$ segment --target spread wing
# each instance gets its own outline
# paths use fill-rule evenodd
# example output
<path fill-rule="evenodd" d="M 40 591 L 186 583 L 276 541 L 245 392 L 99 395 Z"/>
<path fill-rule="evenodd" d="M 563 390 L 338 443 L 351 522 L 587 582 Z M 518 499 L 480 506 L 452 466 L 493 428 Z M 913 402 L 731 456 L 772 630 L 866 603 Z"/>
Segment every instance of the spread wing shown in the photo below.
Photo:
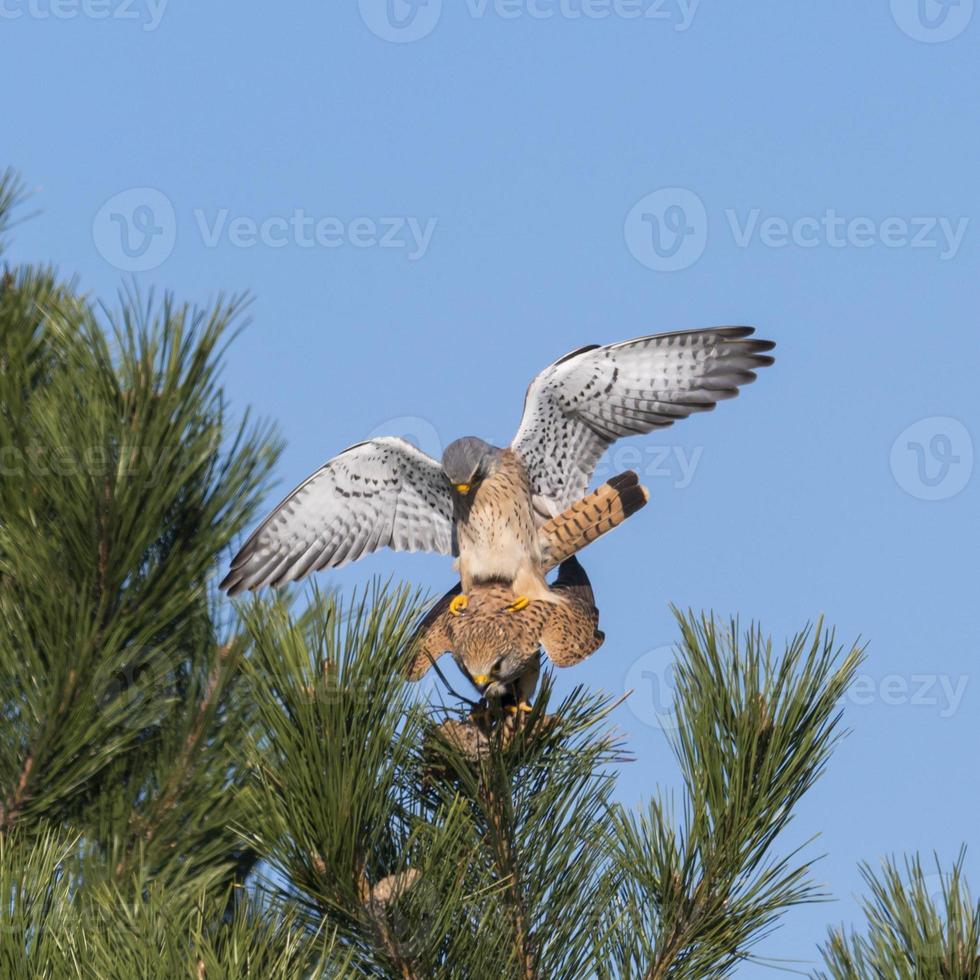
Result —
<path fill-rule="evenodd" d="M 299 579 L 312 570 L 340 567 L 384 546 L 407 551 L 423 550 L 451 554 L 453 547 L 452 503 L 449 486 L 438 462 L 406 441 L 391 436 L 354 445 L 326 463 L 283 500 L 240 549 L 220 587 L 232 595 L 266 585 L 278 586 Z"/>
<path fill-rule="evenodd" d="M 754 328 L 737 326 L 677 332 L 653 335 L 606 346 L 595 345 L 576 350 L 555 362 L 533 380 L 526 395 L 523 418 L 511 447 L 521 455 L 529 473 L 533 491 L 557 514 L 585 493 L 599 458 L 616 439 L 665 427 L 693 413 L 713 409 L 718 401 L 736 396 L 739 386 L 755 380 L 755 370 L 774 362 L 766 353 L 774 347 L 773 342 L 751 339 Z"/>

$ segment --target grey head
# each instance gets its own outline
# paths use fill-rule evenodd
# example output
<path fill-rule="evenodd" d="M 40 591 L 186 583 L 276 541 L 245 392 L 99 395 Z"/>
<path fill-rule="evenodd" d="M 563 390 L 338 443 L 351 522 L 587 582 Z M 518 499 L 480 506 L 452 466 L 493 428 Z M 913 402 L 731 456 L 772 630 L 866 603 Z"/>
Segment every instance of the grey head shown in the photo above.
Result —
<path fill-rule="evenodd" d="M 456 440 L 447 446 L 442 457 L 442 467 L 451 485 L 460 493 L 465 495 L 495 471 L 503 450 L 493 446 L 478 437 L 468 436 Z"/>

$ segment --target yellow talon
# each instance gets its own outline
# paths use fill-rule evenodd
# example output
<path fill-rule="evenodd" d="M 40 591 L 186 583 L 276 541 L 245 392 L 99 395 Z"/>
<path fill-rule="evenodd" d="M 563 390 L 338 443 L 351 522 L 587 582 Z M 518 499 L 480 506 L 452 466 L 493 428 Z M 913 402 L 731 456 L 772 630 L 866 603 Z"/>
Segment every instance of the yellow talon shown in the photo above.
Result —
<path fill-rule="evenodd" d="M 519 596 L 509 605 L 506 608 L 508 612 L 516 612 L 526 608 L 530 603 L 528 596 Z"/>
<path fill-rule="evenodd" d="M 516 705 L 508 706 L 507 710 L 512 714 L 516 716 L 520 713 L 529 713 L 533 711 L 532 707 L 526 700 L 522 700 Z"/>
<path fill-rule="evenodd" d="M 461 594 L 454 597 L 449 604 L 449 610 L 452 615 L 457 616 L 468 607 L 468 596 L 464 594 Z"/>

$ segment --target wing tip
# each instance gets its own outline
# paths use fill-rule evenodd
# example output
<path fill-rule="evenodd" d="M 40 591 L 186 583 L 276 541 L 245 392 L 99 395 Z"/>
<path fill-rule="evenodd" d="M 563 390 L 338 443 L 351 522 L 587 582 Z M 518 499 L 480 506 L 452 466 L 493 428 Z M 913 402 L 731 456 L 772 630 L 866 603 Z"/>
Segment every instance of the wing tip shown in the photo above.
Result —
<path fill-rule="evenodd" d="M 703 332 L 713 333 L 717 333 L 733 339 L 743 339 L 751 336 L 755 333 L 756 327 L 749 325 L 733 325 L 713 328 L 708 328 Z"/>
<path fill-rule="evenodd" d="M 756 327 L 749 325 L 725 325 L 721 326 L 690 328 L 647 335 L 615 343 L 608 345 L 613 349 L 627 347 L 634 344 L 655 341 L 675 341 L 681 338 L 681 344 L 686 345 L 688 341 L 698 338 L 713 338 L 721 346 L 735 348 L 744 353 L 759 354 L 773 350 L 776 346 L 776 341 L 755 338 Z M 773 362 L 768 360 L 765 366 Z"/>
<path fill-rule="evenodd" d="M 228 597 L 233 598 L 249 588 L 245 583 L 243 578 L 236 576 L 234 572 L 230 572 L 219 584 L 218 589 L 226 594 Z"/>

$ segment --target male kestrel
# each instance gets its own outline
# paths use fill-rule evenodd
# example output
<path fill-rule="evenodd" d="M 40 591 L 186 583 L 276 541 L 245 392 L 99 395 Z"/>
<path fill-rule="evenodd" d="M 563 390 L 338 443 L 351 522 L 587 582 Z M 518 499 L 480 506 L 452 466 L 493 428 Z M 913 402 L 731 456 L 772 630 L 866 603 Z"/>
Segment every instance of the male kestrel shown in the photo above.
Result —
<path fill-rule="evenodd" d="M 658 334 L 605 346 L 586 346 L 565 355 L 536 377 L 527 390 L 521 424 L 509 448 L 498 448 L 472 436 L 449 444 L 439 462 L 400 438 L 384 437 L 357 444 L 326 463 L 288 496 L 244 543 L 221 586 L 231 593 L 298 580 L 311 571 L 343 565 L 381 547 L 456 554 L 464 592 L 455 599 L 454 613 L 465 608 L 468 591 L 481 582 L 502 581 L 513 590 L 512 610 L 522 609 L 529 601 L 560 602 L 546 584 L 536 528 L 584 494 L 600 457 L 617 438 L 661 428 L 736 395 L 740 386 L 756 379 L 755 371 L 772 363 L 772 342 L 752 339 L 753 328 L 736 326 Z"/>

